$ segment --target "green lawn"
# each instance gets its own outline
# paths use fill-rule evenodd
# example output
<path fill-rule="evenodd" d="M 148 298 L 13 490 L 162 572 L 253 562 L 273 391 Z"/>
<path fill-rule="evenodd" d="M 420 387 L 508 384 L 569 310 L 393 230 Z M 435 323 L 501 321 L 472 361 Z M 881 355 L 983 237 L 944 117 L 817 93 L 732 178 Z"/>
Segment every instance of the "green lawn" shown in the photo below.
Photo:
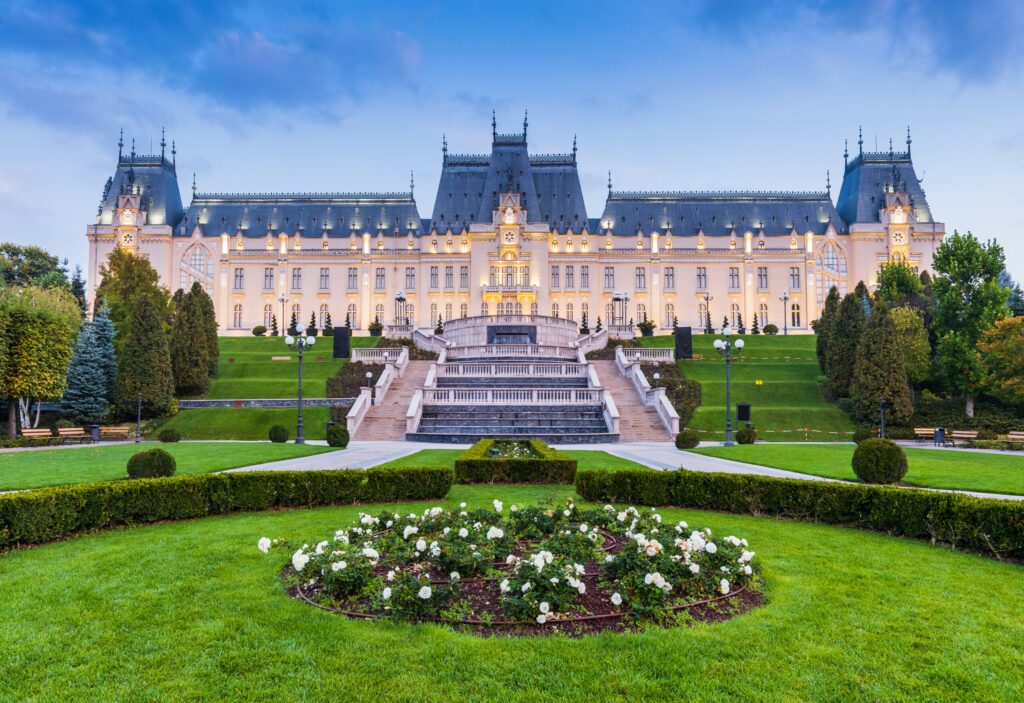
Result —
<path fill-rule="evenodd" d="M 767 605 L 724 623 L 583 638 L 482 638 L 433 625 L 353 621 L 289 599 L 277 577 L 286 555 L 258 553 L 255 542 L 263 535 L 311 542 L 354 520 L 358 511 L 382 508 L 356 506 L 237 515 L 104 532 L 0 556 L 0 643 L 0 700 L 148 701 L 244 700 L 249 701 L 580 701 L 1011 701 L 1024 699 L 1024 620 L 1020 616 L 1024 568 L 932 546 L 849 529 L 741 516 L 666 509 L 665 517 L 748 538 L 764 569 Z M 572 487 L 455 487 L 446 503 L 486 507 L 494 497 L 524 505 L 548 497 L 563 499 Z M 421 511 L 427 503 L 387 507 Z"/>
<path fill-rule="evenodd" d="M 177 462 L 177 475 L 203 473 L 331 451 L 329 447 L 308 445 L 257 443 L 184 443 L 89 446 L 0 453 L 0 490 L 24 489 L 64 484 L 102 481 L 125 478 L 127 461 L 135 452 L 157 446 L 170 452 Z"/>
<path fill-rule="evenodd" d="M 230 440 L 267 440 L 270 426 L 278 423 L 289 429 L 290 439 L 294 439 L 297 422 L 297 408 L 200 408 L 182 411 L 162 423 L 148 435 L 154 438 L 160 430 L 171 428 L 178 430 L 184 439 L 191 440 L 225 439 Z M 304 435 L 306 439 L 326 439 L 326 424 L 330 418 L 330 409 L 325 407 L 305 407 L 303 412 L 304 424 Z"/>
<path fill-rule="evenodd" d="M 746 346 L 738 356 L 740 360 L 731 365 L 731 387 L 735 427 L 735 403 L 751 402 L 753 423 L 759 431 L 759 438 L 768 441 L 822 441 L 841 439 L 846 436 L 828 433 L 853 432 L 854 425 L 839 409 L 822 398 L 815 380 L 820 373 L 816 360 L 814 335 L 733 335 L 744 340 Z M 677 362 L 685 376 L 701 382 L 703 401 L 688 426 L 701 431 L 702 439 L 724 439 L 725 409 L 725 375 L 724 360 L 712 346 L 718 335 L 694 334 L 694 353 L 703 355 L 702 361 L 685 360 Z M 672 347 L 674 342 L 671 336 L 640 338 L 643 346 Z M 757 386 L 756 380 L 763 380 L 763 385 Z"/>
<path fill-rule="evenodd" d="M 908 470 L 903 482 L 907 484 L 932 488 L 944 488 L 1024 495 L 1024 456 L 1012 454 L 995 454 L 907 448 Z M 696 453 L 833 478 L 857 481 L 850 464 L 855 445 L 765 445 L 758 444 L 707 448 L 691 450 Z"/>
<path fill-rule="evenodd" d="M 465 450 L 457 449 L 426 449 L 381 465 L 391 467 L 419 467 L 454 466 L 454 461 Z M 648 468 L 640 464 L 626 459 L 617 457 L 604 451 L 584 450 L 569 450 L 565 452 L 578 460 L 578 469 L 598 469 L 602 470 Z"/>

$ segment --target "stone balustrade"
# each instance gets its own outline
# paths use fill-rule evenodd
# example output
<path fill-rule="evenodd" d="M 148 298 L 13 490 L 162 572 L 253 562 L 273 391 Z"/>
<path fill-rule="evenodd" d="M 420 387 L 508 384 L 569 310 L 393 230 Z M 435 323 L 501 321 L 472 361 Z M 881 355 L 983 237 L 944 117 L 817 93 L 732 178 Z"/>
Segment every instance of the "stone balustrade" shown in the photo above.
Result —
<path fill-rule="evenodd" d="M 435 388 L 423 390 L 423 403 L 427 405 L 498 405 L 502 406 L 517 405 L 598 405 L 606 401 L 602 389 L 580 388 L 506 388 L 490 389 L 468 388 Z"/>
<path fill-rule="evenodd" d="M 579 357 L 576 348 L 550 345 L 526 344 L 504 344 L 492 345 L 482 344 L 452 347 L 448 349 L 447 358 L 454 360 L 472 358 L 501 357 L 540 357 L 552 359 L 559 359 L 574 360 Z"/>
<path fill-rule="evenodd" d="M 518 377 L 579 378 L 587 377 L 587 366 L 579 363 L 559 363 L 541 362 L 531 363 L 509 362 L 502 363 L 498 362 L 476 363 L 470 362 L 451 362 L 437 366 L 437 377 L 483 378 Z"/>

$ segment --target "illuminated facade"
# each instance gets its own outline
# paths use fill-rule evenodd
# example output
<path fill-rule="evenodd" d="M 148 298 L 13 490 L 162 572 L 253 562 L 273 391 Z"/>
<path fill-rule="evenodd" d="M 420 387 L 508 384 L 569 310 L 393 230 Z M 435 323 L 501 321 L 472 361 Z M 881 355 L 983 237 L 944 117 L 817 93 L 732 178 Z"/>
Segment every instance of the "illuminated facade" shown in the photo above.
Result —
<path fill-rule="evenodd" d="M 921 271 L 929 268 L 945 227 L 934 220 L 912 165 L 909 133 L 906 152 L 862 152 L 847 159 L 839 199 L 833 204 L 830 187 L 821 192 L 625 192 L 610 187 L 601 217 L 588 218 L 578 175 L 575 140 L 570 154 L 529 155 L 525 120 L 522 133 L 492 135 L 491 154 L 451 155 L 444 143 L 442 171 L 431 218 L 421 219 L 412 186 L 402 193 L 195 194 L 187 209 L 182 205 L 176 174 L 176 153 L 166 160 L 163 139 L 159 157 L 119 152 L 117 170 L 106 186 L 95 224 L 88 225 L 90 298 L 107 254 L 118 245 L 147 256 L 171 290 L 199 281 L 213 297 L 222 334 L 247 334 L 276 317 L 282 329 L 295 311 L 304 326 L 314 317 L 321 327 L 329 312 L 336 327 L 346 321 L 362 333 L 376 317 L 385 325 L 435 326 L 439 320 L 483 314 L 531 312 L 609 325 L 635 323 L 647 318 L 663 329 L 677 323 L 703 328 L 708 315 L 716 328 L 727 318 L 733 325 L 771 324 L 807 332 L 832 284 L 845 294 L 860 280 L 873 284 L 881 262 L 902 258 Z"/>

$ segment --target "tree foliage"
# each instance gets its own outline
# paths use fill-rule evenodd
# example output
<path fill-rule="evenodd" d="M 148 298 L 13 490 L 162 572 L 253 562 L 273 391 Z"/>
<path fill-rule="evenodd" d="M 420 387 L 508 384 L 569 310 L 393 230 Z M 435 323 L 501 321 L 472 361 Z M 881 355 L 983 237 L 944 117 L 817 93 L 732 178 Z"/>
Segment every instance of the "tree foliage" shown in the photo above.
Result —
<path fill-rule="evenodd" d="M 61 413 L 64 417 L 80 423 L 89 424 L 102 422 L 109 410 L 108 390 L 103 358 L 97 343 L 93 322 L 84 321 L 81 327 L 67 374 L 67 383 L 61 403 Z"/>
<path fill-rule="evenodd" d="M 194 282 L 190 291 L 196 299 L 200 313 L 200 318 L 204 332 L 204 340 L 207 348 L 208 368 L 208 373 L 211 378 L 216 377 L 219 359 L 218 327 L 214 305 L 212 299 L 205 290 L 198 282 Z"/>
<path fill-rule="evenodd" d="M 877 282 L 876 295 L 879 301 L 895 306 L 903 305 L 922 293 L 923 285 L 918 275 L 908 262 L 893 260 L 881 263 L 877 276 Z"/>
<path fill-rule="evenodd" d="M 24 287 L 33 286 L 45 288 L 64 287 L 68 286 L 66 263 L 62 263 L 58 258 L 40 247 L 32 245 L 22 245 L 0 242 L 0 287 Z"/>
<path fill-rule="evenodd" d="M 186 293 L 174 295 L 173 321 L 169 342 L 169 350 L 175 390 L 179 395 L 196 395 L 205 392 L 209 386 L 210 379 L 209 368 L 209 346 L 207 342 L 208 329 L 204 318 L 205 312 L 200 296 L 206 296 L 198 282 Z"/>
<path fill-rule="evenodd" d="M 845 397 L 849 395 L 857 349 L 866 323 L 862 301 L 856 293 L 849 293 L 843 298 L 834 327 L 828 336 L 830 340 L 826 350 L 826 374 L 830 392 L 837 397 Z"/>
<path fill-rule="evenodd" d="M 167 339 L 163 329 L 166 308 L 158 308 L 150 297 L 143 295 L 133 309 L 124 341 L 124 348 L 119 357 L 115 395 L 115 411 L 122 417 L 130 418 L 135 416 L 137 398 L 141 395 L 143 416 L 156 417 L 167 414 L 173 394 L 173 377 Z"/>
<path fill-rule="evenodd" d="M 863 421 L 873 421 L 878 416 L 881 400 L 887 400 L 893 404 L 888 414 L 894 424 L 904 424 L 909 422 L 913 414 L 913 405 L 899 340 L 888 308 L 883 305 L 875 305 L 870 319 L 861 337 L 857 350 L 850 392 L 856 418 Z"/>
<path fill-rule="evenodd" d="M 87 313 L 86 290 L 86 283 L 82 273 L 81 266 L 76 265 L 74 272 L 69 284 L 69 289 L 71 293 L 75 298 L 79 305 L 81 313 L 84 317 Z"/>
<path fill-rule="evenodd" d="M 826 373 L 827 365 L 827 350 L 837 321 L 840 304 L 840 296 L 836 286 L 832 286 L 826 297 L 822 314 L 814 326 L 816 334 L 816 350 L 818 362 L 822 373 Z"/>
<path fill-rule="evenodd" d="M 110 318 L 109 306 L 103 305 L 94 317 L 92 324 L 92 332 L 95 344 L 99 357 L 105 380 L 105 396 L 109 402 L 113 400 L 116 381 L 116 354 L 114 346 L 115 330 L 113 323 Z"/>
<path fill-rule="evenodd" d="M 984 332 L 977 346 L 980 353 L 980 360 L 984 376 L 983 382 L 986 390 L 999 399 L 1012 404 L 1024 404 L 1024 317 L 1016 316 L 998 320 L 992 328 Z"/>
<path fill-rule="evenodd" d="M 895 329 L 908 380 L 912 384 L 917 384 L 926 380 L 930 371 L 931 353 L 928 332 L 925 325 L 923 316 L 916 308 L 906 305 L 892 309 L 891 314 L 893 325 Z"/>
<path fill-rule="evenodd" d="M 96 290 L 96 304 L 109 306 L 110 316 L 116 330 L 115 347 L 119 353 L 123 351 L 125 340 L 131 332 L 130 325 L 136 308 L 143 299 L 147 301 L 160 317 L 162 325 L 168 312 L 169 293 L 159 283 L 159 275 L 146 258 L 134 254 L 117 246 L 110 254 L 106 264 L 101 265 L 100 271 L 101 281 Z"/>

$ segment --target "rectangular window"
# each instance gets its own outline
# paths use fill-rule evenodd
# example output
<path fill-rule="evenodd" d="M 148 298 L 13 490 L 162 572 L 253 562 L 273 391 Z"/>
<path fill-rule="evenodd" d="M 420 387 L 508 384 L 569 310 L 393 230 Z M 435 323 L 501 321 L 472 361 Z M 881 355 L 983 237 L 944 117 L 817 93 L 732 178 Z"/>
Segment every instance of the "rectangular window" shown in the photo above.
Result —
<path fill-rule="evenodd" d="M 320 267 L 319 288 L 322 290 L 328 290 L 330 287 L 330 279 L 329 268 L 325 267 Z"/>
<path fill-rule="evenodd" d="M 291 286 L 292 290 L 301 290 L 302 286 L 302 268 L 294 268 L 292 271 L 292 277 Z"/>
<path fill-rule="evenodd" d="M 758 289 L 762 291 L 767 290 L 768 286 L 768 271 L 767 267 L 758 267 L 757 277 L 758 283 Z"/>
<path fill-rule="evenodd" d="M 375 274 L 375 290 L 379 291 L 383 291 L 385 288 L 385 268 L 381 267 L 377 267 Z"/>
<path fill-rule="evenodd" d="M 583 289 L 589 289 L 589 265 L 582 265 L 580 272 L 580 287 Z"/>
<path fill-rule="evenodd" d="M 666 267 L 664 274 L 664 281 L 666 290 L 675 290 L 675 284 L 674 267 Z"/>
<path fill-rule="evenodd" d="M 460 281 L 459 285 L 460 289 L 468 289 L 469 285 L 469 266 L 460 266 Z M 466 317 L 466 315 L 462 315 L 462 317 Z"/>
<path fill-rule="evenodd" d="M 551 266 L 551 287 L 555 289 L 560 288 L 560 275 L 559 266 Z"/>
<path fill-rule="evenodd" d="M 347 290 L 354 291 L 358 290 L 358 268 L 354 267 L 349 267 L 347 274 Z"/>
<path fill-rule="evenodd" d="M 407 267 L 405 270 L 405 286 L 407 290 L 415 290 L 415 267 Z"/>
<path fill-rule="evenodd" d="M 698 290 L 706 290 L 707 286 L 707 271 L 706 267 L 697 267 L 696 272 L 696 286 Z"/>
<path fill-rule="evenodd" d="M 605 267 L 604 272 L 604 288 L 608 290 L 614 289 L 615 283 L 614 267 Z"/>
<path fill-rule="evenodd" d="M 636 267 L 635 272 L 635 278 L 636 290 L 646 290 L 646 269 L 643 267 Z"/>
<path fill-rule="evenodd" d="M 574 279 L 574 266 L 570 265 L 565 266 L 565 282 L 566 288 L 574 288 L 575 284 Z"/>
<path fill-rule="evenodd" d="M 430 266 L 430 288 L 437 289 L 439 285 L 439 266 Z"/>
<path fill-rule="evenodd" d="M 234 268 L 234 290 L 239 291 L 244 288 L 244 268 Z"/>
<path fill-rule="evenodd" d="M 273 290 L 274 286 L 274 271 L 272 267 L 268 267 L 264 269 L 264 276 L 263 289 L 266 291 Z"/>
<path fill-rule="evenodd" d="M 450 289 L 454 288 L 454 266 L 445 266 L 445 288 Z"/>
<path fill-rule="evenodd" d="M 730 290 L 739 290 L 740 286 L 740 282 L 739 267 L 729 267 L 729 286 Z"/>
<path fill-rule="evenodd" d="M 800 290 L 800 271 L 799 267 L 790 267 L 790 290 Z"/>

